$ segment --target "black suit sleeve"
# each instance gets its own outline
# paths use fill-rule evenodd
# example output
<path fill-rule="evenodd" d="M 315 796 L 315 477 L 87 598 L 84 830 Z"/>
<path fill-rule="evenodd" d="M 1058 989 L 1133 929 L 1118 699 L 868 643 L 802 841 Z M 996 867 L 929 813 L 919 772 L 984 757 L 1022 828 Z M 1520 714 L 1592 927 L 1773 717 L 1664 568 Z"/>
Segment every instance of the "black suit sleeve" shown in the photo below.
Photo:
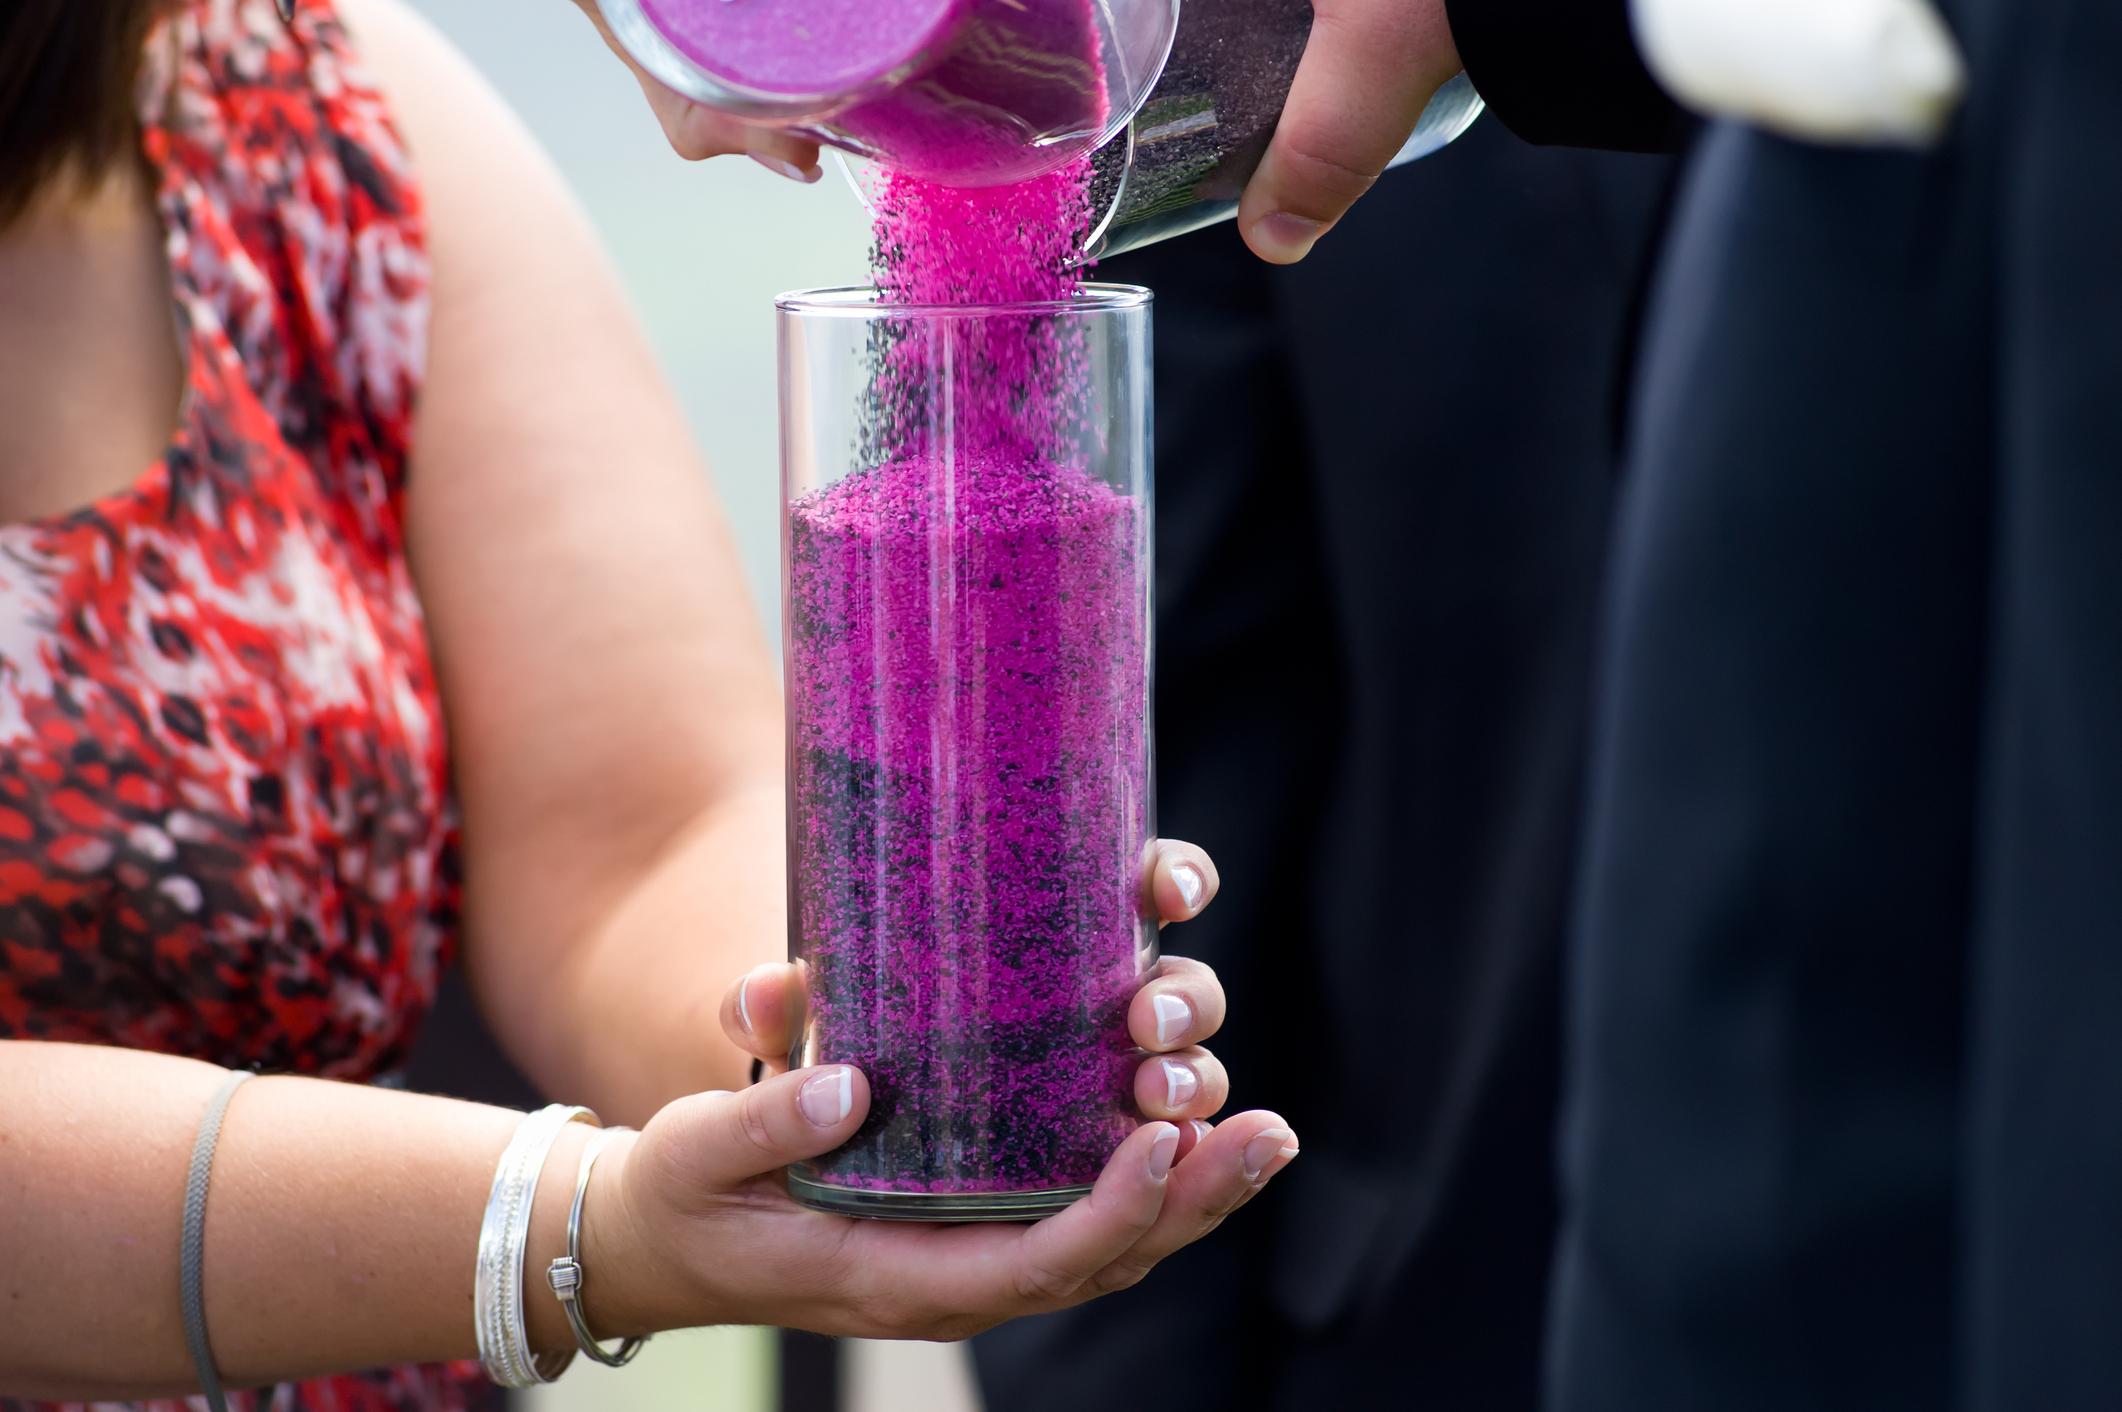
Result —
<path fill-rule="evenodd" d="M 1537 144 L 1648 152 L 1677 150 L 1686 138 L 1691 122 L 1652 80 L 1633 42 L 1628 0 L 1446 0 L 1456 46 L 1470 78 L 1499 119 L 1521 139 Z"/>

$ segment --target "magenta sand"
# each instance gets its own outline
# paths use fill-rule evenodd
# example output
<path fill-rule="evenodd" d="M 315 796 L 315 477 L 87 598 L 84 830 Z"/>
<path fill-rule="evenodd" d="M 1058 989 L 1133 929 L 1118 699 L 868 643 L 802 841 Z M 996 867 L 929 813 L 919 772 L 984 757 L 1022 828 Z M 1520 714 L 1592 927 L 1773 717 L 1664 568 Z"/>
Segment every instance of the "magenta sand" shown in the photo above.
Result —
<path fill-rule="evenodd" d="M 1141 591 L 1135 568 L 1135 504 L 1082 474 L 974 453 L 956 457 L 946 521 L 939 461 L 913 456 L 850 477 L 799 509 L 791 524 L 790 684 L 799 829 L 792 852 L 817 1059 L 858 1063 L 872 1080 L 873 1113 L 856 1139 L 817 1166 L 817 1180 L 843 1186 L 926 1193 L 1036 1191 L 1087 1184 L 1127 1130 L 1132 1059 L 1124 1021 L 1141 957 L 1136 883 L 1146 828 Z"/>
<path fill-rule="evenodd" d="M 909 173 L 961 185 L 991 185 L 1018 179 L 1086 149 L 1099 133 L 1108 108 L 1093 11 L 1089 3 L 1009 0 L 639 0 L 643 15 L 692 66 L 750 97 L 762 109 L 830 126 L 840 139 Z"/>
<path fill-rule="evenodd" d="M 876 186 L 876 284 L 894 304 L 967 309 L 888 322 L 873 347 L 866 466 L 789 507 L 788 681 L 793 802 L 791 895 L 799 951 L 810 968 L 809 1061 L 857 1063 L 872 1079 L 873 1112 L 852 1143 L 798 1173 L 808 1187 L 937 1196 L 1073 1191 L 1089 1183 L 1133 1124 L 1126 1008 L 1152 950 L 1139 898 L 1149 819 L 1144 507 L 1088 465 L 1084 353 L 1064 316 L 993 313 L 993 307 L 1068 301 L 1087 215 L 1087 173 L 1081 163 L 1018 185 L 959 190 L 888 171 Z"/>

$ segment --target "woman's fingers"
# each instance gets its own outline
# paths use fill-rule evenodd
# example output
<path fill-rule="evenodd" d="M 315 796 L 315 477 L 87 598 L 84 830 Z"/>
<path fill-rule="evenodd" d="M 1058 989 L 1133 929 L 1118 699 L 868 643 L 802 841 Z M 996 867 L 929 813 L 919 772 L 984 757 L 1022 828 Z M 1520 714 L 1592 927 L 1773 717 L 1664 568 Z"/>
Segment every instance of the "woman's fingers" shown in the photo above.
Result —
<path fill-rule="evenodd" d="M 769 129 L 757 128 L 753 132 L 746 154 L 752 161 L 784 179 L 807 185 L 816 183 L 822 179 L 823 172 L 818 160 L 818 150 L 815 144 L 800 141 Z"/>
<path fill-rule="evenodd" d="M 1151 855 L 1145 886 L 1148 910 L 1162 924 L 1185 921 L 1197 916 L 1213 900 L 1221 881 L 1210 856 L 1196 845 L 1176 840 L 1158 840 Z"/>
<path fill-rule="evenodd" d="M 1131 1001 L 1128 1017 L 1130 1035 L 1136 1045 L 1154 1054 L 1168 1053 L 1204 1042 L 1216 1033 L 1225 1018 L 1225 994 L 1213 970 L 1199 960 L 1168 955 L 1160 961 L 1156 974 L 1139 989 Z"/>
<path fill-rule="evenodd" d="M 1260 1190 L 1298 1154 L 1298 1140 L 1286 1122 L 1272 1112 L 1254 1110 L 1209 1131 L 1183 1135 L 1179 1125 L 1148 1123 L 1119 1148 L 1091 1196 L 1026 1232 L 1012 1256 L 1009 1278 L 1027 1313 L 1069 1305 L 1134 1284 L 1164 1258 L 1203 1236 Z M 1191 1153 L 1183 1163 L 1177 1160 L 1183 1136 L 1192 1136 Z M 1137 1233 L 1123 1245 L 1115 1244 L 1131 1228 Z"/>
<path fill-rule="evenodd" d="M 1106 1268 L 1140 1243 L 1158 1223 L 1182 1133 L 1176 1125 L 1160 1122 L 1143 1125 L 1118 1148 L 1088 1195 L 1064 1211 L 1025 1230 L 993 1278 L 1004 1286 L 992 1294 L 1015 1303 L 1014 1315 L 1061 1308 L 1087 1296 L 1091 1282 Z"/>
<path fill-rule="evenodd" d="M 1185 1160 L 1173 1167 L 1158 1217 L 1141 1238 L 1078 1290 L 1078 1300 L 1133 1286 L 1161 1260 L 1206 1235 L 1266 1185 L 1298 1155 L 1299 1141 L 1287 1123 L 1273 1112 L 1258 1110 L 1238 1115 L 1200 1136 Z"/>
<path fill-rule="evenodd" d="M 1134 1088 L 1138 1109 L 1148 1118 L 1174 1120 L 1206 1118 L 1219 1111 L 1228 1098 L 1229 1084 L 1223 1065 L 1205 1049 L 1190 1048 L 1174 1054 L 1153 1058 L 1138 1066 Z"/>
<path fill-rule="evenodd" d="M 690 162 L 718 156 L 743 153 L 779 175 L 804 184 L 816 183 L 822 177 L 817 145 L 774 128 L 747 123 L 688 100 L 666 88 L 652 78 L 639 74 L 642 90 L 675 152 Z"/>
<path fill-rule="evenodd" d="M 1024 1228 L 995 1225 L 925 1226 L 887 1222 L 829 1221 L 836 1238 L 832 1256 L 805 1264 L 804 1272 L 824 1280 L 806 1295 L 822 1317 L 794 1316 L 807 1327 L 871 1337 L 959 1339 L 1012 1318 L 1068 1306 L 1134 1283 L 1160 1260 L 1209 1232 L 1292 1160 L 1298 1140 L 1285 1122 L 1272 1112 L 1248 1112 L 1217 1128 L 1197 1119 L 1146 1123 L 1119 1146 L 1087 1197 L 1047 1220 Z M 777 1227 L 776 1241 L 787 1241 L 790 1231 Z"/>
<path fill-rule="evenodd" d="M 743 153 L 777 174 L 805 184 L 818 181 L 821 175 L 816 144 L 773 128 L 744 122 L 696 103 L 671 90 L 642 69 L 617 41 L 595 0 L 575 0 L 608 46 L 633 74 L 675 153 L 692 162 L 719 155 Z"/>
<path fill-rule="evenodd" d="M 851 1066 L 831 1065 L 778 1075 L 737 1093 L 713 1092 L 691 1096 L 666 1106 L 644 1134 L 644 1140 L 690 1192 L 703 1199 L 795 1162 L 833 1150 L 851 1137 L 867 1112 L 870 1095 L 865 1075 Z"/>
<path fill-rule="evenodd" d="M 1154 1053 L 1167 1053 L 1206 1041 L 1221 1027 L 1225 1012 L 1225 994 L 1210 967 L 1184 957 L 1166 957 L 1131 1002 L 1128 1025 L 1135 1044 Z M 802 1023 L 804 993 L 800 969 L 790 964 L 770 963 L 755 967 L 726 991 L 719 1010 L 723 1031 L 746 1052 L 775 1064 L 784 1060 Z M 1219 882 L 1212 860 L 1194 845 L 1168 840 L 1159 843 L 1150 869 L 1150 892 L 1164 918 L 1177 921 L 1199 913 L 1213 897 Z"/>
<path fill-rule="evenodd" d="M 800 968 L 788 963 L 765 963 L 755 967 L 729 986 L 720 1003 L 719 1018 L 724 1034 L 743 1051 L 778 1066 L 786 1062 L 803 1019 L 804 991 Z"/>

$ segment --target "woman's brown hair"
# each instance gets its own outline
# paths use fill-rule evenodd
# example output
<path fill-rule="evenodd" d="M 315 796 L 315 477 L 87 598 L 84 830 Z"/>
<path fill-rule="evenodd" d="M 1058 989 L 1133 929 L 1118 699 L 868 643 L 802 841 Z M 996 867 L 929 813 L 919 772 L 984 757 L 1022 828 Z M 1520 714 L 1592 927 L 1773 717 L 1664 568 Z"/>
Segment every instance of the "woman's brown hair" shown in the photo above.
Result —
<path fill-rule="evenodd" d="M 129 153 L 136 133 L 135 86 L 147 31 L 168 0 L 0 0 L 0 224 L 14 220 L 53 176 L 70 169 L 89 174 L 101 172 Z"/>

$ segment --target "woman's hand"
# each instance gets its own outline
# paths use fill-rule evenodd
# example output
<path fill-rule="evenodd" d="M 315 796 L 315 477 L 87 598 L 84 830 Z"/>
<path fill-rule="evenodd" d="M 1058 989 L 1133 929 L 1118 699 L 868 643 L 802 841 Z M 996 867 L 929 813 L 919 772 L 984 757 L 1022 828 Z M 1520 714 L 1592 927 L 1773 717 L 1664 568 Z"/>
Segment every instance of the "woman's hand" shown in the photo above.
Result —
<path fill-rule="evenodd" d="M 1208 1128 L 1206 1121 L 1228 1101 L 1228 1080 L 1221 1063 L 1201 1045 L 1222 1026 L 1226 1000 L 1213 970 L 1198 961 L 1167 955 L 1133 998 L 1128 1015 L 1131 1039 L 1151 1056 L 1138 1067 L 1134 1086 L 1138 1105 L 1146 1117 L 1174 1121 L 1182 1127 L 1181 1156 Z M 722 1000 L 719 1023 L 732 1042 L 762 1061 L 769 1075 L 784 1072 L 801 1022 L 804 993 L 799 969 L 783 962 L 759 966 L 730 986 Z M 1143 905 L 1163 925 L 1193 919 L 1212 902 L 1221 881 L 1206 852 L 1186 842 L 1160 840 L 1151 852 L 1143 883 Z"/>
<path fill-rule="evenodd" d="M 687 160 L 702 160 L 714 156 L 741 153 L 780 175 L 805 184 L 818 181 L 821 175 L 816 144 L 769 126 L 745 122 L 685 98 L 646 73 L 616 41 L 595 0 L 575 0 L 613 52 L 632 71 L 674 151 Z"/>
<path fill-rule="evenodd" d="M 845 1065 L 778 1073 L 740 1094 L 709 1093 L 664 1108 L 617 1161 L 600 1162 L 588 1203 L 587 1268 L 610 1271 L 588 1295 L 593 1326 L 609 1335 L 713 1322 L 771 1323 L 849 1336 L 956 1340 L 1013 1317 L 1060 1308 L 1135 1284 L 1162 1258 L 1213 1230 L 1297 1155 L 1297 1138 L 1276 1114 L 1252 1111 L 1210 1126 L 1229 1089 L 1222 1067 L 1200 1044 L 1222 1024 L 1225 998 L 1211 970 L 1197 962 L 1168 957 L 1134 999 L 1128 1016 L 1132 1038 L 1151 1055 L 1137 1071 L 1136 1100 L 1151 1120 L 1121 1144 L 1087 1198 L 1037 1225 L 936 1226 L 853 1220 L 801 1208 L 786 1195 L 780 1168 L 832 1150 L 853 1136 L 868 1109 L 869 1091 L 862 1073 Z M 801 1011 L 801 989 L 794 967 L 760 966 L 730 988 L 721 1017 L 732 1038 L 779 1070 Z M 1154 852 L 1144 889 L 1161 922 L 1190 919 L 1212 900 L 1219 880 L 1207 855 L 1189 845 L 1164 841 Z"/>

